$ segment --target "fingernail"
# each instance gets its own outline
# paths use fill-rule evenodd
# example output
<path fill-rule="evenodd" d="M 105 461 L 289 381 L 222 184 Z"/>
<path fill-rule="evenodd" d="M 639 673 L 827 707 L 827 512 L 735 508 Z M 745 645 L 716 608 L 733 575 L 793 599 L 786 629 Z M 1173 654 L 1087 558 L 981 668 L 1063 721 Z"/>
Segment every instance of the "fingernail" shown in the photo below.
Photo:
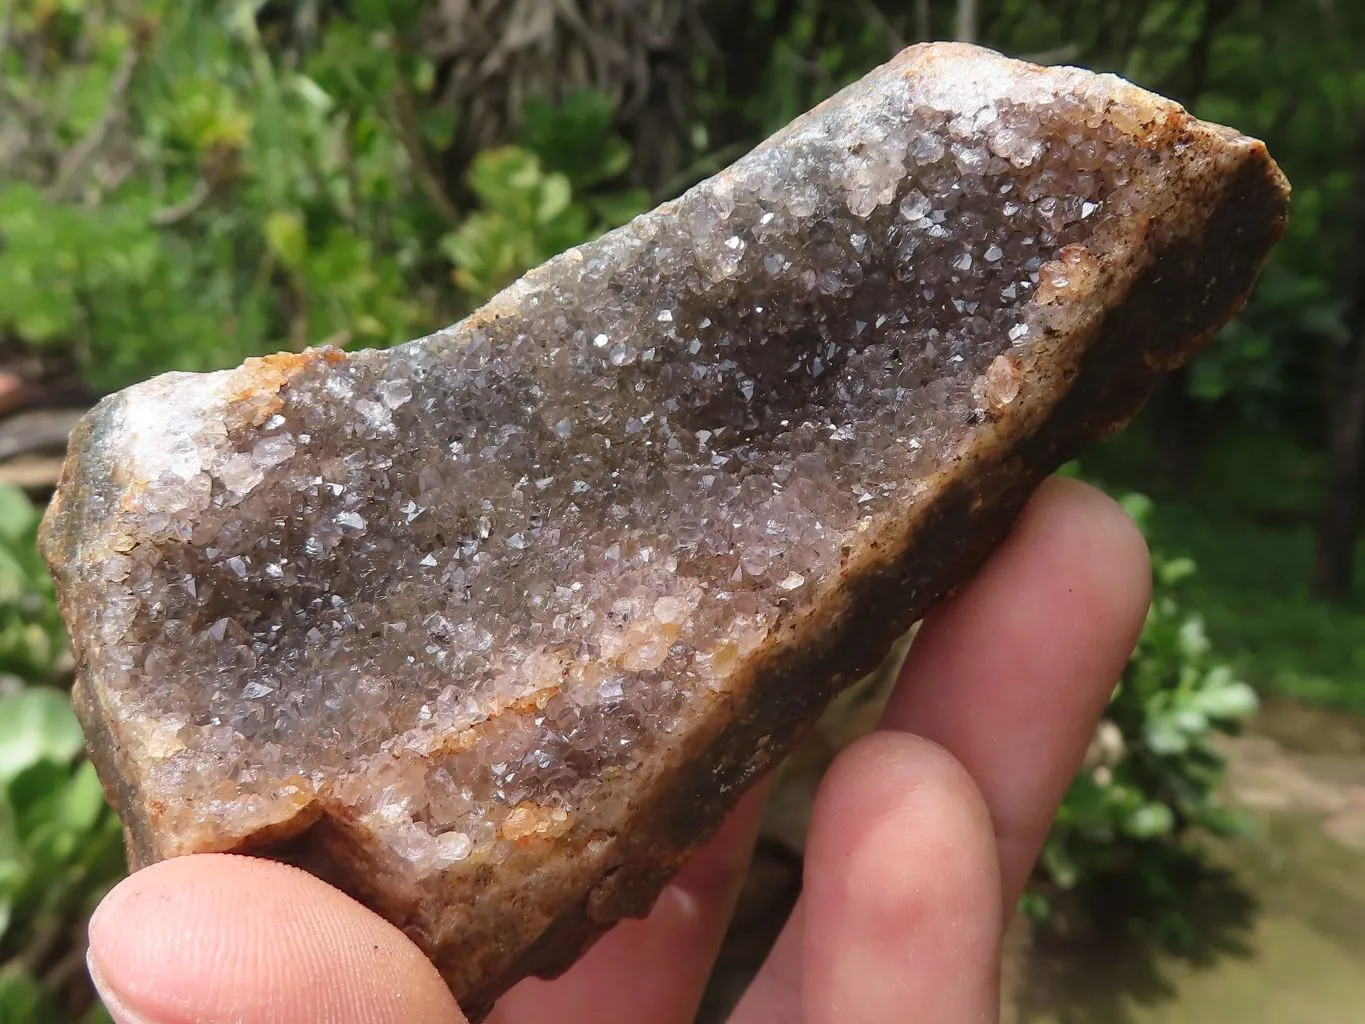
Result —
<path fill-rule="evenodd" d="M 129 1008 L 123 998 L 111 988 L 92 953 L 88 949 L 86 957 L 87 969 L 95 990 L 115 1024 L 158 1024 L 149 1018 L 135 1012 Z"/>

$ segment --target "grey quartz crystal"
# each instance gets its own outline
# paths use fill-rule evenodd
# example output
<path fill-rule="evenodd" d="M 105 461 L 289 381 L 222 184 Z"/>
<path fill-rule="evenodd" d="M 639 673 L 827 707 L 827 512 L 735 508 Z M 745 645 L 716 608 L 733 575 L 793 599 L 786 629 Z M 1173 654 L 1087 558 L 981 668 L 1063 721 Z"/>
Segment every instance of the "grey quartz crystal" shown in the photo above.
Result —
<path fill-rule="evenodd" d="M 389 351 L 286 353 L 215 374 L 162 376 L 104 400 L 79 427 L 42 537 L 78 655 L 77 703 L 96 765 L 126 825 L 134 865 L 201 851 L 247 850 L 297 863 L 342 887 L 405 929 L 435 962 L 473 1018 L 520 977 L 563 969 L 621 916 L 639 914 L 750 782 L 784 754 L 837 691 L 872 666 L 912 620 L 975 572 L 1043 475 L 1132 416 L 1163 373 L 1186 361 L 1243 302 L 1284 221 L 1288 187 L 1261 145 L 1107 75 L 1028 66 L 970 46 L 914 46 L 684 196 L 537 268 L 462 323 Z"/>

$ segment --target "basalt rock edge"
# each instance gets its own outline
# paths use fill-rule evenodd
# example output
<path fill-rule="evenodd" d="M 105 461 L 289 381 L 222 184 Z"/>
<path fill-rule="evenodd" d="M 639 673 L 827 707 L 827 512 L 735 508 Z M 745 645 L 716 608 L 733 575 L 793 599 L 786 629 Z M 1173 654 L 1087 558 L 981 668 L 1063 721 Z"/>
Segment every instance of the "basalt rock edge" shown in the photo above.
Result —
<path fill-rule="evenodd" d="M 105 399 L 79 426 L 41 538 L 78 656 L 77 707 L 102 779 L 124 822 L 133 865 L 200 851 L 249 851 L 306 866 L 396 922 L 432 957 L 473 1019 L 521 977 L 561 971 L 621 916 L 645 914 L 662 886 L 755 778 L 786 753 L 836 692 L 871 668 L 911 622 L 976 571 L 1044 475 L 1133 416 L 1162 375 L 1189 359 L 1242 304 L 1285 221 L 1289 187 L 1262 145 L 1110 76 L 1022 64 L 970 46 L 916 46 L 795 122 L 732 167 L 627 226 L 547 262 L 461 323 L 390 351 L 283 353 L 216 374 L 168 374 Z"/>

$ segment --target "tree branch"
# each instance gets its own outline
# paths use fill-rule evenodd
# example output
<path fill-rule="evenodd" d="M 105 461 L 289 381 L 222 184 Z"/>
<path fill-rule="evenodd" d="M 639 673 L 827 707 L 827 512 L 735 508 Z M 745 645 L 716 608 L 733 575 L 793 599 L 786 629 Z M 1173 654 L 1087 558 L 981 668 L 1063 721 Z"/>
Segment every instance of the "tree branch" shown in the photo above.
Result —
<path fill-rule="evenodd" d="M 69 198 L 80 181 L 81 174 L 98 152 L 121 113 L 121 102 L 127 91 L 140 56 L 138 47 L 130 46 L 124 53 L 110 81 L 106 106 L 99 120 L 81 141 L 63 156 L 53 184 L 48 191 L 48 197 L 58 201 Z"/>
<path fill-rule="evenodd" d="M 151 220 L 153 226 L 163 228 L 173 226 L 191 216 L 207 201 L 214 191 L 213 185 L 205 178 L 200 177 L 186 197 L 178 202 L 153 213 Z"/>
<path fill-rule="evenodd" d="M 1218 24 L 1232 13 L 1232 3 L 1227 0 L 1205 0 L 1199 32 L 1194 43 L 1189 61 L 1190 73 L 1190 81 L 1188 93 L 1184 98 L 1185 105 L 1191 108 L 1195 106 L 1205 89 L 1213 39 Z"/>
<path fill-rule="evenodd" d="M 461 220 L 460 213 L 444 190 L 430 164 L 417 120 L 411 96 L 405 84 L 400 83 L 395 90 L 395 106 L 399 133 L 410 158 L 416 182 L 428 199 L 445 220 L 453 226 L 458 225 Z"/>
<path fill-rule="evenodd" d="M 0 58 L 8 48 L 13 24 L 14 0 L 3 0 L 3 13 L 0 17 Z"/>
<path fill-rule="evenodd" d="M 956 18 L 956 30 L 955 37 L 959 42 L 972 43 L 976 41 L 978 26 L 978 0 L 958 0 Z"/>

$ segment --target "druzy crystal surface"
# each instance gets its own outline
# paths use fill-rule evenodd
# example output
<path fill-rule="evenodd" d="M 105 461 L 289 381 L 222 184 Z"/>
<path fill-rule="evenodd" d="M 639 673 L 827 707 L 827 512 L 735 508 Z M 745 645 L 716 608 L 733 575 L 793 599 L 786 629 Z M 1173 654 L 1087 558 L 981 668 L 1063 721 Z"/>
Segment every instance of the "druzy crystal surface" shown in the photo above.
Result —
<path fill-rule="evenodd" d="M 391 351 L 284 354 L 217 374 L 163 376 L 106 400 L 80 429 L 43 538 L 79 654 L 78 702 L 101 773 L 126 822 L 136 863 L 203 850 L 252 849 L 293 860 L 340 884 L 410 931 L 476 1015 L 523 973 L 561 967 L 621 914 L 638 913 L 755 775 L 784 752 L 832 693 L 874 663 L 904 626 L 976 568 L 1044 473 L 1134 412 L 1161 373 L 1186 359 L 1242 302 L 1284 217 L 1286 187 L 1261 146 L 1109 76 L 1025 66 L 967 46 L 914 47 L 687 195 L 532 272 L 466 321 Z"/>

